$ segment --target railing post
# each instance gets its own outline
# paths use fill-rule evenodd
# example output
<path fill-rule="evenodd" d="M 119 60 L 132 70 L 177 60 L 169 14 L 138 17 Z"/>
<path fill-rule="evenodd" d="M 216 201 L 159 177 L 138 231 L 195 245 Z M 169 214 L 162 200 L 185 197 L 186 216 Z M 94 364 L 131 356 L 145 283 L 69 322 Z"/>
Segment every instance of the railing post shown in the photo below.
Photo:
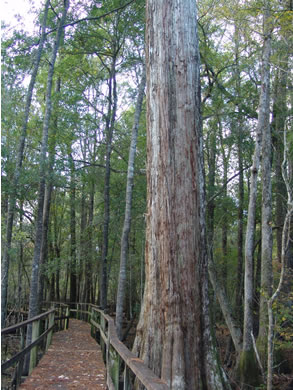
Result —
<path fill-rule="evenodd" d="M 123 390 L 131 390 L 131 384 L 130 375 L 130 371 L 127 365 L 125 364 L 124 374 L 123 381 Z"/>
<path fill-rule="evenodd" d="M 70 310 L 68 305 L 66 308 L 66 312 L 65 316 L 69 318 L 66 318 L 65 320 L 65 330 L 68 330 L 69 326 L 69 320 Z"/>
<path fill-rule="evenodd" d="M 21 379 L 23 371 L 24 362 L 24 358 L 23 358 L 18 362 L 16 370 L 15 383 L 16 388 L 18 388 L 18 387 L 21 383 Z"/>
<path fill-rule="evenodd" d="M 48 333 L 46 343 L 46 351 L 47 351 L 52 341 L 53 329 L 52 327 L 52 330 Z M 49 314 L 48 328 L 49 328 L 54 325 L 55 313 L 55 311 L 53 311 L 53 312 Z"/>
<path fill-rule="evenodd" d="M 30 353 L 30 360 L 29 369 L 29 373 L 30 375 L 33 369 L 36 365 L 37 363 L 37 359 L 38 345 L 37 345 L 33 347 Z M 33 342 L 39 337 L 40 321 L 41 320 L 36 320 L 38 321 L 34 321 L 32 325 L 32 342 Z"/>
<path fill-rule="evenodd" d="M 91 336 L 96 339 L 95 336 L 95 326 L 94 328 L 93 324 L 91 324 L 91 320 L 95 321 L 95 314 L 94 316 L 95 310 L 94 312 L 92 305 L 91 308 L 90 321 L 89 321 L 91 325 Z"/>
<path fill-rule="evenodd" d="M 109 335 L 108 333 L 107 344 L 107 373 L 111 379 L 114 386 L 115 390 L 119 390 L 119 386 L 120 366 L 120 360 L 121 362 L 120 356 L 112 346 L 111 348 Z"/>
<path fill-rule="evenodd" d="M 62 308 L 61 305 L 59 305 L 58 310 L 58 317 L 61 318 L 59 321 L 59 331 L 63 330 L 62 329 Z"/>
<path fill-rule="evenodd" d="M 107 346 L 104 341 L 103 337 L 101 335 L 100 340 L 100 346 L 103 354 L 103 358 L 104 362 L 107 362 Z M 105 335 L 105 330 L 106 328 L 105 323 L 105 319 L 103 313 L 101 313 L 100 316 L 100 324 L 101 330 Z"/>

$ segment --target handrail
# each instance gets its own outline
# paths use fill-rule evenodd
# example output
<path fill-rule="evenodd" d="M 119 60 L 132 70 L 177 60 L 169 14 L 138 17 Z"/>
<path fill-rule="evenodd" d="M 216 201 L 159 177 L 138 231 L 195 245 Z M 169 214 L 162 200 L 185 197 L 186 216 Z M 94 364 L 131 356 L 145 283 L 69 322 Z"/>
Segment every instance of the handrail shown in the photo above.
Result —
<path fill-rule="evenodd" d="M 123 383 L 123 390 L 128 390 L 132 388 L 130 377 L 132 373 L 140 383 L 144 386 L 146 390 L 169 390 L 169 386 L 161 379 L 149 368 L 146 365 L 143 360 L 138 358 L 119 340 L 113 318 L 106 314 L 96 306 L 91 304 L 78 304 L 81 306 L 87 305 L 87 310 L 79 310 L 79 312 L 82 312 L 88 315 L 87 321 L 91 324 L 93 337 L 97 336 L 93 330 L 93 328 L 97 329 L 99 333 L 99 339 L 107 370 L 107 385 L 110 390 L 119 390 L 119 379 L 123 363 L 124 364 Z M 78 309 L 71 309 L 72 312 L 76 312 L 77 317 L 78 315 Z"/>
<path fill-rule="evenodd" d="M 9 359 L 1 364 L 1 369 L 2 373 L 16 363 L 12 385 L 16 388 L 20 385 L 22 374 L 23 374 L 25 361 L 29 361 L 29 375 L 37 364 L 38 360 L 38 347 L 43 340 L 45 344 L 43 346 L 45 352 L 47 351 L 51 343 L 53 332 L 57 322 L 58 326 L 58 330 L 68 328 L 69 312 L 69 307 L 66 305 L 61 308 L 54 307 L 44 313 L 41 314 L 27 320 L 1 330 L 1 336 L 4 336 L 17 330 L 22 329 L 32 324 L 32 336 L 31 343 L 25 347 L 24 332 L 21 333 L 21 337 L 20 344 L 22 349 Z M 60 316 L 56 318 L 55 314 L 56 310 L 59 315 Z M 63 316 L 63 309 L 66 308 L 66 312 Z M 26 354 L 30 354 L 28 358 L 26 358 Z"/>
<path fill-rule="evenodd" d="M 1 330 L 1 336 L 5 334 L 11 333 L 16 330 L 36 321 L 41 319 L 49 315 L 50 313 L 55 312 L 55 308 L 52 309 L 46 312 L 19 323 L 9 327 L 5 328 Z"/>
<path fill-rule="evenodd" d="M 1 365 L 3 371 L 17 362 L 19 363 L 16 369 L 16 386 L 20 383 L 22 373 L 22 369 L 25 355 L 31 350 L 31 355 L 35 356 L 31 365 L 30 370 L 36 363 L 36 354 L 33 354 L 36 350 L 38 344 L 47 336 L 46 349 L 47 350 L 51 341 L 54 324 L 56 320 L 55 313 L 57 309 L 59 315 L 58 319 L 61 321 L 65 320 L 64 324 L 64 328 L 68 328 L 68 321 L 71 312 L 77 318 L 82 319 L 90 323 L 92 336 L 99 342 L 103 355 L 107 371 L 107 385 L 109 390 L 118 390 L 121 377 L 123 373 L 123 390 L 128 390 L 132 389 L 134 380 L 139 382 L 147 390 L 169 390 L 169 386 L 150 369 L 147 367 L 143 360 L 136 357 L 118 338 L 114 321 L 110 316 L 106 314 L 96 305 L 84 303 L 65 304 L 61 303 L 54 303 L 57 307 L 52 308 L 45 313 L 23 322 L 2 330 L 2 335 L 6 334 L 33 323 L 33 330 L 34 328 L 32 343 L 10 359 Z M 49 316 L 51 318 L 47 321 L 45 330 L 40 336 L 38 330 L 40 321 Z M 66 314 L 63 315 L 63 308 L 66 308 Z M 37 322 L 38 326 L 34 326 Z M 73 305 L 77 306 L 74 309 Z"/>
<path fill-rule="evenodd" d="M 110 343 L 115 349 L 125 363 L 136 376 L 139 381 L 149 390 L 166 390 L 170 387 L 162 380 L 150 369 L 146 366 L 143 360 L 138 358 L 120 341 L 116 332 L 116 328 L 114 324 L 114 320 L 109 316 L 104 314 L 104 317 L 108 320 L 109 328 L 109 337 Z"/>

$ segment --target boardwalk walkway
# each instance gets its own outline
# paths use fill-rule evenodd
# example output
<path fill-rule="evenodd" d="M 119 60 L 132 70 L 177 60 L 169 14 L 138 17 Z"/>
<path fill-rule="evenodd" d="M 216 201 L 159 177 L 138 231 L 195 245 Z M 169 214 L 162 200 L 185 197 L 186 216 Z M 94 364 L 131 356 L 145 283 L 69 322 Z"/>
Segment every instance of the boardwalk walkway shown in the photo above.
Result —
<path fill-rule="evenodd" d="M 91 336 L 89 324 L 75 319 L 70 319 L 69 326 L 69 330 L 61 331 L 53 335 L 53 341 L 48 351 L 43 357 L 37 367 L 33 370 L 31 374 L 19 388 L 21 390 L 38 390 L 55 389 L 64 390 L 77 389 L 98 390 L 107 389 L 106 382 L 106 371 L 102 357 L 102 353 L 99 346 Z"/>

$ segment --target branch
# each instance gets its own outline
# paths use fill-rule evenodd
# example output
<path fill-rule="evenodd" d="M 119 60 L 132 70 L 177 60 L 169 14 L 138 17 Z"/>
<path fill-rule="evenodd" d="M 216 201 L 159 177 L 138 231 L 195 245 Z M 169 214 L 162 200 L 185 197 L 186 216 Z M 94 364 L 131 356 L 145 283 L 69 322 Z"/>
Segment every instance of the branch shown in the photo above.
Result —
<path fill-rule="evenodd" d="M 207 205 L 208 205 L 218 196 L 225 190 L 225 188 L 229 182 L 233 180 L 236 177 L 242 172 L 250 168 L 252 166 L 251 165 L 244 167 L 244 168 L 235 174 L 226 181 L 227 182 L 223 184 L 221 189 L 209 199 L 208 198 Z"/>
<path fill-rule="evenodd" d="M 117 12 L 125 8 L 132 3 L 136 1 L 137 0 L 132 0 L 127 3 L 110 11 L 105 13 L 105 14 L 95 17 L 86 17 L 64 25 L 61 27 L 65 28 L 69 26 L 73 26 L 81 22 L 86 21 L 99 20 L 115 12 Z M 54 28 L 46 33 L 46 35 L 48 35 L 53 32 L 58 28 Z"/>
<path fill-rule="evenodd" d="M 254 332 L 251 332 L 251 336 L 253 345 L 253 347 L 256 357 L 263 379 L 265 383 L 266 381 L 266 379 L 264 371 L 259 354 L 257 348 L 255 340 L 253 333 Z"/>

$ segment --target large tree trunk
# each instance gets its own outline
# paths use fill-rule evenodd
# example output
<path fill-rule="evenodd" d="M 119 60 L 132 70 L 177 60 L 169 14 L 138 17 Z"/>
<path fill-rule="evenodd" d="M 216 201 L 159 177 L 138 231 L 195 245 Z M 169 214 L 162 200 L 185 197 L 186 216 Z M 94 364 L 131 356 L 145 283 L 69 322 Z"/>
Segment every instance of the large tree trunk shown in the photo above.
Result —
<path fill-rule="evenodd" d="M 207 256 L 205 230 L 203 158 L 201 128 L 199 74 L 199 57 L 196 20 L 196 6 L 193 0 L 172 1 L 168 0 L 148 0 L 147 5 L 147 108 L 148 136 L 147 145 L 148 161 L 147 172 L 148 194 L 147 211 L 146 274 L 145 293 L 133 351 L 174 390 L 201 389 L 225 389 L 211 338 L 208 304 Z"/>
<path fill-rule="evenodd" d="M 47 0 L 45 4 L 44 13 L 41 31 L 41 35 L 37 52 L 26 97 L 26 102 L 24 116 L 18 150 L 16 165 L 13 178 L 11 195 L 10 195 L 6 225 L 6 240 L 4 244 L 4 250 L 2 262 L 1 291 L 1 324 L 4 328 L 7 306 L 8 279 L 10 259 L 10 254 L 12 235 L 13 223 L 17 194 L 18 186 L 24 154 L 25 140 L 26 142 L 27 127 L 29 116 L 33 92 L 34 87 L 39 66 L 44 43 L 46 36 L 46 29 L 48 10 L 50 2 L 51 1 Z"/>
<path fill-rule="evenodd" d="M 129 239 L 128 241 L 131 224 L 132 193 L 133 191 L 134 167 L 136 148 L 138 130 L 141 113 L 146 81 L 146 77 L 145 70 L 144 70 L 139 88 L 136 106 L 133 128 L 132 129 L 131 143 L 129 153 L 128 168 L 126 190 L 126 201 L 124 222 L 121 240 L 120 267 L 116 306 L 116 328 L 119 339 L 122 339 L 122 334 L 123 312 L 125 296 L 126 276 L 128 251 Z"/>

